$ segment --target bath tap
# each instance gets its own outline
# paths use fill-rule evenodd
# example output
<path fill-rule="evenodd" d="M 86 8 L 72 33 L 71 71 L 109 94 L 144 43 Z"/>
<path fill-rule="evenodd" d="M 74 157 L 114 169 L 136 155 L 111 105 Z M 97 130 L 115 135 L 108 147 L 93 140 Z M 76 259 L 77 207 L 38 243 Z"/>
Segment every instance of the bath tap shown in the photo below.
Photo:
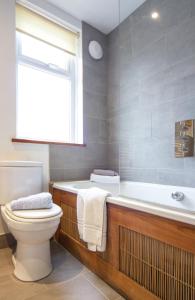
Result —
<path fill-rule="evenodd" d="M 176 192 L 172 192 L 171 196 L 174 200 L 179 201 L 180 201 L 184 200 L 185 196 L 183 192 L 179 192 L 177 190 Z"/>

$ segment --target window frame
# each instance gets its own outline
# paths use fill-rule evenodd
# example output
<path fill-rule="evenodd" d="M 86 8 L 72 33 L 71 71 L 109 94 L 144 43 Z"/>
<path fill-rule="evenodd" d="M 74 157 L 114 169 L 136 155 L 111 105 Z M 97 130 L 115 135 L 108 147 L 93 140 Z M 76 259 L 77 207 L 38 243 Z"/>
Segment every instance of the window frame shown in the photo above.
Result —
<path fill-rule="evenodd" d="M 83 108 L 83 102 L 81 96 L 79 85 L 82 81 L 81 69 L 81 65 L 79 61 L 81 57 L 80 53 L 81 49 L 81 38 L 78 39 L 78 45 L 77 49 L 78 53 L 70 60 L 69 66 L 67 71 L 58 67 L 54 65 L 45 63 L 29 57 L 22 54 L 21 42 L 22 44 L 20 33 L 16 29 L 16 138 L 11 139 L 14 142 L 18 142 L 22 141 L 26 143 L 29 141 L 29 143 L 34 141 L 30 138 L 24 139 L 20 137 L 18 130 L 18 65 L 21 64 L 31 66 L 34 68 L 55 74 L 58 76 L 63 76 L 64 78 L 68 78 L 71 82 L 71 108 L 70 141 L 55 141 L 49 140 L 35 141 L 34 142 L 41 143 L 46 144 L 44 143 L 66 144 L 84 146 L 83 139 L 83 127 L 80 129 L 79 128 L 81 124 L 78 120 L 79 117 L 78 108 L 79 107 Z M 50 46 L 55 48 L 55 46 L 50 45 L 46 42 L 40 41 L 47 44 Z M 82 134 L 79 134 L 79 130 L 81 130 L 82 130 Z M 83 110 L 82 112 L 82 120 L 83 118 Z M 33 37 L 36 40 L 40 40 Z"/>

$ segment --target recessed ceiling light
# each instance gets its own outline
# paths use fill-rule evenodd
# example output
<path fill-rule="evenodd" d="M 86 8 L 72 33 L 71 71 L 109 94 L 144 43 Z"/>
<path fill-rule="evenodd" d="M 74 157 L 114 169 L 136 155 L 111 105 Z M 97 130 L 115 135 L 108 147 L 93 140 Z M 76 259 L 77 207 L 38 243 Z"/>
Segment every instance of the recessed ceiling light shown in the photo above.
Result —
<path fill-rule="evenodd" d="M 151 15 L 152 19 L 158 19 L 159 17 L 159 13 L 155 11 L 154 13 L 153 11 Z"/>

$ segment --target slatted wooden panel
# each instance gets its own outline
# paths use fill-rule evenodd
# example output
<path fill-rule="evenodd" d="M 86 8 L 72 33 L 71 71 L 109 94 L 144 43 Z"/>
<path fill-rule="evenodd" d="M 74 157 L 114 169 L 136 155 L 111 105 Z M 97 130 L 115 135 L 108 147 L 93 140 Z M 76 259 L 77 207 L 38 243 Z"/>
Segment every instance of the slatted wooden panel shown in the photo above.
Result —
<path fill-rule="evenodd" d="M 71 237 L 83 244 L 86 248 L 87 246 L 87 244 L 80 239 L 78 229 L 77 220 L 76 209 L 70 206 L 63 203 L 61 203 L 61 206 L 63 211 L 63 215 L 61 221 L 61 231 Z M 98 255 L 102 257 L 106 261 L 108 257 L 107 252 L 103 252 L 105 253 L 98 253 Z"/>
<path fill-rule="evenodd" d="M 119 259 L 119 265 L 120 271 L 131 278 L 154 294 L 161 299 L 166 300 L 195 300 L 195 255 L 191 253 L 167 244 L 144 235 L 120 226 L 119 231 L 120 248 Z"/>
<path fill-rule="evenodd" d="M 63 215 L 61 221 L 61 230 L 66 234 L 72 237 L 76 240 L 80 242 L 84 245 L 86 244 L 84 242 L 80 240 L 79 235 L 77 224 L 76 209 L 70 206 L 63 203 L 61 205 L 63 211 Z"/>

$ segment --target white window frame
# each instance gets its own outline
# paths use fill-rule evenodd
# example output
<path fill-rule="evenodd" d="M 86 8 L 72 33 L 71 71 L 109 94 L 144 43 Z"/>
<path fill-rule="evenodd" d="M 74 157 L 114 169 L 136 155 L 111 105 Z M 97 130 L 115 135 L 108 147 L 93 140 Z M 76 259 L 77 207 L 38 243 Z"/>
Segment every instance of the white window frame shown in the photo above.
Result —
<path fill-rule="evenodd" d="M 82 56 L 82 26 L 80 21 L 76 20 L 71 20 L 74 23 L 67 22 L 50 12 L 44 9 L 33 4 L 27 0 L 16 0 L 17 3 L 23 5 L 27 8 L 31 9 L 35 12 L 70 30 L 77 32 L 79 35 L 77 49 L 77 53 L 74 59 L 74 63 L 70 64 L 71 76 L 71 83 L 72 91 L 71 89 L 72 96 L 72 100 L 71 107 L 72 105 L 71 114 L 71 141 L 65 143 L 81 144 L 84 145 L 83 136 L 83 75 L 82 71 L 83 67 Z M 44 69 L 49 72 L 51 71 L 54 72 L 54 69 L 46 64 L 42 63 L 35 64 L 34 60 L 28 57 L 24 57 L 21 53 L 21 43 L 18 37 L 17 30 L 16 33 L 16 138 L 18 139 L 22 138 L 18 134 L 18 130 L 17 126 L 18 122 L 18 67 L 19 63 L 27 64 L 37 68 Z M 56 74 L 64 76 L 69 76 L 70 74 L 68 74 L 59 68 L 56 70 L 55 68 Z M 70 15 L 69 18 L 70 22 Z"/>

